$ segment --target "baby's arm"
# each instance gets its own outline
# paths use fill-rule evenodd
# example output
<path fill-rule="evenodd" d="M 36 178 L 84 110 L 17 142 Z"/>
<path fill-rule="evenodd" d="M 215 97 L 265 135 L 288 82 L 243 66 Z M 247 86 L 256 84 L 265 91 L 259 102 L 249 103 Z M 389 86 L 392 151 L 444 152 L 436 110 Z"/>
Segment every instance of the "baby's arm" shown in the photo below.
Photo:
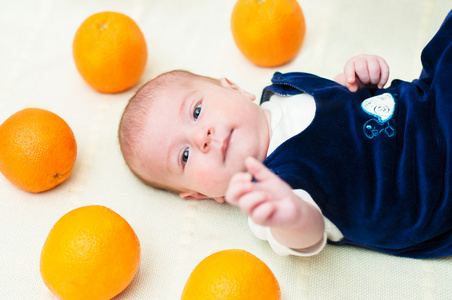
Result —
<path fill-rule="evenodd" d="M 250 157 L 246 159 L 245 164 L 248 172 L 240 173 L 234 175 L 231 180 L 226 195 L 226 201 L 231 204 L 237 206 L 252 219 L 254 223 L 264 226 L 270 227 L 273 237 L 280 243 L 289 248 L 296 249 L 304 249 L 317 244 L 321 241 L 324 235 L 324 221 L 322 216 L 318 209 L 311 204 L 303 200 L 294 194 L 290 186 L 269 170 L 262 163 Z M 253 176 L 258 181 L 253 183 Z"/>
<path fill-rule="evenodd" d="M 369 88 L 383 88 L 387 82 L 389 77 L 389 67 L 384 59 L 375 55 L 363 55 L 365 54 L 353 57 L 347 61 L 344 67 L 344 72 L 335 76 L 335 81 L 347 87 L 351 92 L 355 92 L 359 89 L 364 87 Z"/>

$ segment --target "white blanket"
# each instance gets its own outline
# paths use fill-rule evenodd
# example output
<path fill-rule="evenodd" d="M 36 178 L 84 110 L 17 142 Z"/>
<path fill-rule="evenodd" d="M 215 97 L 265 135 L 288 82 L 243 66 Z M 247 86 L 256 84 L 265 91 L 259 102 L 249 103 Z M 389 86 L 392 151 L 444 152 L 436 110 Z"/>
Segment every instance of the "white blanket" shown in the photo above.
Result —
<path fill-rule="evenodd" d="M 303 47 L 294 61 L 279 68 L 259 68 L 248 62 L 235 46 L 230 29 L 230 16 L 235 0 L 126 0 L 0 0 L 0 123 L 17 111 L 27 107 L 40 107 L 57 113 L 72 127 L 78 144 L 78 157 L 72 174 L 68 180 L 55 189 L 39 194 L 31 194 L 18 189 L 0 175 L 0 299 L 56 299 L 42 282 L 39 270 L 40 250 L 50 229 L 61 216 L 77 207 L 94 204 L 105 205 L 123 216 L 132 226 L 140 239 L 142 250 L 140 269 L 132 283 L 117 299 L 178 299 L 191 271 L 205 257 L 219 250 L 234 248 L 244 249 L 258 256 L 272 269 L 280 284 L 284 300 L 307 299 L 450 299 L 452 292 L 452 258 L 421 260 L 399 258 L 353 247 L 328 247 L 319 255 L 307 258 L 281 257 L 272 252 L 268 244 L 255 238 L 248 229 L 246 216 L 236 208 L 211 201 L 184 201 L 172 194 L 147 187 L 131 174 L 123 161 L 117 142 L 117 127 L 122 112 L 129 99 L 141 84 L 161 73 L 173 69 L 183 69 L 215 77 L 225 76 L 260 97 L 262 88 L 268 84 L 274 71 L 305 71 L 332 78 L 341 71 L 346 60 L 355 54 L 370 53 L 382 55 L 391 67 L 391 79 L 398 78 L 412 80 L 420 74 L 420 51 L 436 31 L 451 7 L 450 0 L 387 0 L 373 1 L 351 0 L 299 0 L 306 18 L 307 32 Z M 72 57 L 72 42 L 75 31 L 84 19 L 93 14 L 105 10 L 121 11 L 134 19 L 141 28 L 147 41 L 149 57 L 146 70 L 140 83 L 128 91 L 112 95 L 97 93 L 84 82 L 76 70 Z"/>

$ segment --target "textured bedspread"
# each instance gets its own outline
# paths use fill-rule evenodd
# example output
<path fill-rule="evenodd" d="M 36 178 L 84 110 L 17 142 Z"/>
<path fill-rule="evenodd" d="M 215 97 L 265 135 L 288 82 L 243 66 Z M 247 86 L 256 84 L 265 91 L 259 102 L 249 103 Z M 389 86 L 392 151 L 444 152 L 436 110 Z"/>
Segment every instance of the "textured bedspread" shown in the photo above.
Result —
<path fill-rule="evenodd" d="M 141 84 L 161 73 L 173 69 L 184 69 L 215 77 L 225 76 L 259 97 L 274 72 L 305 71 L 332 78 L 341 71 L 346 60 L 355 54 L 370 53 L 384 56 L 391 68 L 391 78 L 413 79 L 420 74 L 420 51 L 436 31 L 451 7 L 450 0 L 390 0 L 372 1 L 350 0 L 299 0 L 306 18 L 307 30 L 304 45 L 295 60 L 279 68 L 259 68 L 248 62 L 235 46 L 230 29 L 230 16 L 235 0 L 132 0 L 128 1 L 116 0 L 0 0 L 0 123 L 17 111 L 27 107 L 38 107 L 54 111 L 72 127 L 78 144 L 78 157 L 72 174 L 68 180 L 53 190 L 38 194 L 31 194 L 18 189 L 0 175 L 0 299 L 56 299 L 42 282 L 39 270 L 40 251 L 49 230 L 62 215 L 77 207 L 94 204 L 107 206 L 121 215 L 132 225 L 140 240 L 142 248 L 141 267 L 132 283 L 117 299 L 178 299 L 190 272 L 205 257 L 219 250 L 234 248 L 245 249 L 262 259 L 272 270 L 280 283 L 284 300 L 309 299 L 450 299 L 452 292 L 452 258 L 421 260 L 399 258 L 357 248 L 328 246 L 321 254 L 310 258 L 282 257 L 274 254 L 267 243 L 256 239 L 248 229 L 246 216 L 236 208 L 211 201 L 184 201 L 172 194 L 147 187 L 131 174 L 122 159 L 117 140 L 117 127 L 122 112 L 129 99 Z M 107 10 L 119 11 L 132 17 L 142 29 L 148 45 L 148 63 L 141 83 L 126 92 L 111 95 L 95 92 L 80 77 L 72 60 L 72 39 L 80 23 L 91 14 Z"/>

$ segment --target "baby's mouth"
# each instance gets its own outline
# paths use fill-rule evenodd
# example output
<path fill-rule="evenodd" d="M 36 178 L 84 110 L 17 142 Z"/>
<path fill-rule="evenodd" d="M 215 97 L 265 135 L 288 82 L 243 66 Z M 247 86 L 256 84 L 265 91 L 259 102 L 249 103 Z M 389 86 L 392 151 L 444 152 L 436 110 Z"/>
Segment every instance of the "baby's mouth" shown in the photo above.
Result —
<path fill-rule="evenodd" d="M 232 135 L 233 131 L 232 129 L 231 131 L 226 137 L 223 141 L 221 146 L 221 150 L 223 157 L 223 161 L 227 160 L 226 159 L 227 153 L 229 146 L 230 139 Z"/>

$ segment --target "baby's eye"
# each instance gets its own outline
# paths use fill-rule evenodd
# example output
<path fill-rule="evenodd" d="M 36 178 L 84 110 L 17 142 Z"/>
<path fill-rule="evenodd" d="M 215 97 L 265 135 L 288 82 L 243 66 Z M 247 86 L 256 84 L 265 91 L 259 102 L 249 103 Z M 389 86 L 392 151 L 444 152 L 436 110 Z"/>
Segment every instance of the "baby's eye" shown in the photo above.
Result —
<path fill-rule="evenodd" d="M 186 148 L 183 153 L 182 156 L 181 160 L 182 159 L 183 166 L 184 165 L 187 163 L 189 156 L 189 148 Z"/>
<path fill-rule="evenodd" d="M 193 112 L 193 116 L 195 121 L 197 120 L 201 112 L 201 106 L 203 105 L 199 104 L 198 104 L 195 108 Z"/>

